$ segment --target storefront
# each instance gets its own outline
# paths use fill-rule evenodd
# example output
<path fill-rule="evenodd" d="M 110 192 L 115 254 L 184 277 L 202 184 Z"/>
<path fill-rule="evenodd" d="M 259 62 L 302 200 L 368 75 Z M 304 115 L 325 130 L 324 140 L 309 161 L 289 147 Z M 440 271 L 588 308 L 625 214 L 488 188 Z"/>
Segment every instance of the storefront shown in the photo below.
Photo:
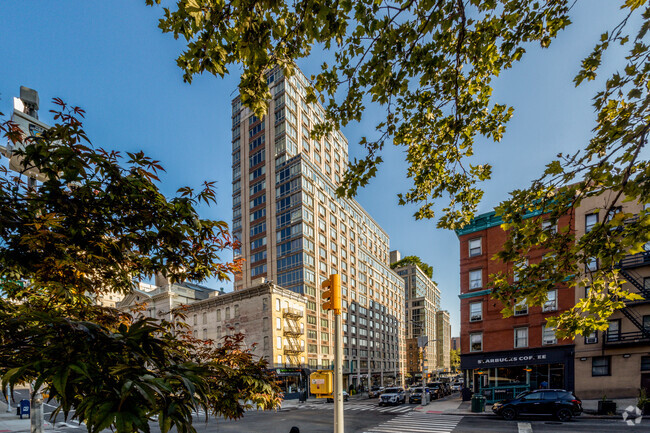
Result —
<path fill-rule="evenodd" d="M 309 378 L 310 370 L 298 368 L 275 368 L 271 370 L 276 373 L 276 383 L 280 388 L 286 400 L 293 399 L 297 399 L 300 397 L 300 393 L 308 389 Z"/>
<path fill-rule="evenodd" d="M 555 347 L 461 355 L 461 365 L 466 385 L 475 392 L 479 392 L 486 396 L 489 403 L 506 398 L 510 398 L 521 392 L 532 389 L 547 388 L 574 390 L 574 345 Z"/>

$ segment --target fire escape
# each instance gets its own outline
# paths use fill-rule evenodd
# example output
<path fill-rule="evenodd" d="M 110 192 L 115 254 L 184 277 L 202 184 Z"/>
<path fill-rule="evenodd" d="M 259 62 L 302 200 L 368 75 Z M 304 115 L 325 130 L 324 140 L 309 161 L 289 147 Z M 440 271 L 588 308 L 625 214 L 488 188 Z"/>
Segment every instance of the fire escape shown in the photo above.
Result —
<path fill-rule="evenodd" d="M 636 311 L 635 306 L 650 302 L 650 287 L 646 287 L 644 281 L 644 277 L 633 269 L 646 266 L 650 266 L 650 252 L 643 252 L 636 254 L 627 256 L 619 262 L 617 267 L 621 276 L 629 283 L 633 285 L 644 299 L 636 301 L 625 301 L 625 308 L 619 311 L 639 330 L 631 332 L 606 333 L 604 344 L 607 346 L 616 346 L 642 344 L 650 344 L 650 328 L 644 325 L 642 316 Z"/>
<path fill-rule="evenodd" d="M 301 338 L 304 332 L 300 325 L 300 321 L 303 316 L 303 312 L 297 309 L 291 308 L 283 308 L 283 315 L 285 323 L 284 330 L 284 335 L 287 343 L 284 347 L 284 352 L 287 357 L 289 357 L 290 363 L 295 366 L 301 365 L 300 358 L 300 354 L 304 352 L 304 342 Z"/>

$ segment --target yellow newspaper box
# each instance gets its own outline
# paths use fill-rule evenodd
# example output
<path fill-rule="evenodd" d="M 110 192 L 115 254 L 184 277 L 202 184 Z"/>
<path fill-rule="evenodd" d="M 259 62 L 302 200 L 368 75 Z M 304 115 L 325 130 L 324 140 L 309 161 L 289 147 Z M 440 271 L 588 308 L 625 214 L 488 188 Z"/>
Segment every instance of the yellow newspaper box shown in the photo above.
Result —
<path fill-rule="evenodd" d="M 333 392 L 333 374 L 332 370 L 318 370 L 310 374 L 310 392 L 318 397 L 332 396 Z"/>

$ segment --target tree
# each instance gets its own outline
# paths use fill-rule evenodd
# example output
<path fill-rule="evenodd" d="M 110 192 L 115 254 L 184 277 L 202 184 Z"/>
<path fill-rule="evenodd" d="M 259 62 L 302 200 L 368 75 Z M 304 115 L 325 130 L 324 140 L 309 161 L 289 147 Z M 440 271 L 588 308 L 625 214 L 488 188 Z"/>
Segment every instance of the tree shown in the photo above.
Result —
<path fill-rule="evenodd" d="M 417 256 L 406 256 L 400 260 L 391 264 L 391 269 L 394 269 L 405 266 L 412 265 L 412 264 L 418 266 L 429 278 L 433 278 L 433 268 L 426 263 L 422 262 L 421 258 Z"/>
<path fill-rule="evenodd" d="M 85 424 L 91 433 L 114 427 L 119 432 L 149 431 L 149 422 L 156 415 L 161 431 L 194 432 L 192 412 L 199 409 L 221 416 L 235 418 L 254 405 L 264 409 L 276 407 L 280 393 L 263 360 L 255 360 L 250 351 L 241 349 L 241 336 L 224 339 L 222 347 L 190 337 L 181 320 L 158 320 L 95 305 L 91 299 L 105 292 L 129 293 L 136 281 L 161 273 L 173 281 L 227 278 L 240 264 L 222 262 L 219 256 L 224 249 L 236 246 L 224 222 L 201 219 L 196 209 L 198 203 L 214 204 L 215 196 L 210 181 L 199 191 L 184 187 L 169 201 L 157 188 L 160 164 L 141 153 L 128 153 L 124 159 L 119 152 L 93 148 L 82 127 L 83 110 L 55 100 L 59 110 L 54 112 L 55 125 L 37 137 L 23 137 L 19 128 L 9 120 L 0 125 L 4 134 L 15 144 L 25 142 L 25 149 L 16 151 L 25 170 L 37 169 L 45 180 L 34 188 L 28 188 L 22 178 L 2 168 L 0 179 L 0 278 L 3 295 L 0 299 L 0 372 L 4 384 L 34 382 L 37 390 L 43 384 L 59 406 L 53 415 L 60 411 Z"/>
<path fill-rule="evenodd" d="M 524 57 L 528 45 L 535 43 L 546 49 L 560 31 L 570 25 L 573 0 L 493 0 L 321 1 L 299 0 L 295 2 L 182 0 L 172 9 L 166 7 L 159 28 L 186 40 L 186 48 L 177 61 L 186 81 L 203 72 L 223 77 L 231 64 L 242 64 L 243 71 L 239 88 L 242 102 L 259 116 L 265 113 L 270 95 L 264 72 L 277 66 L 292 75 L 296 60 L 308 56 L 315 45 L 334 57 L 331 64 L 323 63 L 320 74 L 312 77 L 308 100 L 320 100 L 326 107 L 326 120 L 314 128 L 315 137 L 361 119 L 367 102 L 384 107 L 386 115 L 376 123 L 376 139 L 364 137 L 359 144 L 367 148 L 367 157 L 352 162 L 337 192 L 351 197 L 374 176 L 381 162 L 381 151 L 387 141 L 405 149 L 411 188 L 398 196 L 401 204 L 420 204 L 414 217 L 433 219 L 433 204 L 442 204 L 443 212 L 436 222 L 439 228 L 457 229 L 471 221 L 482 195 L 479 183 L 491 177 L 490 165 L 469 163 L 476 141 L 500 141 L 514 108 L 493 102 L 491 80 Z M 599 257 L 609 266 L 629 251 L 637 251 L 648 239 L 645 229 L 650 219 L 645 213 L 623 226 L 629 215 L 621 215 L 602 223 L 593 235 L 573 240 L 570 233 L 550 237 L 533 228 L 531 219 L 522 218 L 530 211 L 546 212 L 555 218 L 580 204 L 583 199 L 607 188 L 625 199 L 648 203 L 647 164 L 640 156 L 648 135 L 648 33 L 650 11 L 643 0 L 620 0 L 627 17 L 606 29 L 574 79 L 577 86 L 596 78 L 606 53 L 615 70 L 593 100 L 597 123 L 592 140 L 576 155 L 561 155 L 549 164 L 545 173 L 528 188 L 517 191 L 498 208 L 512 237 L 500 259 L 509 261 L 525 253 L 532 244 L 558 247 L 558 253 L 541 267 L 552 273 L 554 278 L 536 280 L 523 290 L 508 284 L 506 276 L 493 276 L 494 297 L 501 300 L 523 299 L 535 306 L 544 302 L 548 281 L 562 281 L 575 275 L 576 266 L 586 257 Z M 596 275 L 593 296 L 554 323 L 565 336 L 605 328 L 607 316 L 635 296 L 621 289 L 621 280 L 611 266 Z M 528 277 L 549 277 L 530 267 Z M 145 0 L 150 6 L 161 0 Z"/>
<path fill-rule="evenodd" d="M 452 349 L 450 352 L 450 361 L 451 367 L 454 372 L 459 370 L 460 368 L 460 350 L 458 349 Z"/>

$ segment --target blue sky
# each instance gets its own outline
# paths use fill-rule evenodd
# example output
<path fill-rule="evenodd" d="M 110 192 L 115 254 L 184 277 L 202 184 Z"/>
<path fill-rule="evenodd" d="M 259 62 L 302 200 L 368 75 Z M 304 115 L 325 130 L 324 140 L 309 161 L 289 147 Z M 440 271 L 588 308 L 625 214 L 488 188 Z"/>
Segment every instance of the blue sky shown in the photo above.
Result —
<path fill-rule="evenodd" d="M 161 9 L 145 7 L 144 0 L 103 2 L 42 0 L 6 3 L 0 18 L 0 56 L 3 60 L 0 70 L 0 112 L 8 114 L 21 85 L 39 90 L 41 102 L 41 121 L 50 122 L 51 98 L 59 97 L 86 110 L 85 129 L 95 146 L 126 151 L 144 150 L 146 154 L 161 161 L 168 172 L 163 176 L 163 192 L 172 193 L 181 185 L 199 186 L 203 180 L 217 180 L 218 206 L 201 210 L 203 217 L 231 221 L 230 101 L 235 95 L 239 72 L 235 67 L 224 80 L 207 75 L 196 77 L 191 85 L 184 83 L 175 61 L 183 45 L 156 28 Z M 572 83 L 581 58 L 588 54 L 602 31 L 610 29 L 620 16 L 617 2 L 605 0 L 580 1 L 573 12 L 574 24 L 560 35 L 546 51 L 532 46 L 522 62 L 503 74 L 495 83 L 495 101 L 513 105 L 516 111 L 503 141 L 496 144 L 478 139 L 474 160 L 493 164 L 493 179 L 484 183 L 485 193 L 479 212 L 487 212 L 505 198 L 509 191 L 524 186 L 541 172 L 545 164 L 559 152 L 570 152 L 582 147 L 589 139 L 594 120 L 591 98 L 598 88 L 593 82 L 576 90 Z M 358 195 L 357 199 L 391 237 L 391 249 L 399 249 L 403 255 L 417 255 L 434 267 L 434 278 L 442 291 L 442 307 L 451 311 L 453 336 L 459 334 L 459 246 L 455 233 L 436 229 L 434 221 L 414 221 L 416 207 L 398 207 L 396 193 L 408 190 L 403 150 L 392 146 L 384 152 L 384 163 L 378 177 Z M 371 133 L 382 112 L 371 107 L 360 124 L 350 125 L 343 130 L 350 143 L 350 157 L 362 157 L 363 151 L 356 143 L 362 135 Z M 307 75 L 315 73 L 322 59 L 317 57 L 298 63 Z M 230 288 L 231 284 L 214 282 L 212 286 Z"/>

